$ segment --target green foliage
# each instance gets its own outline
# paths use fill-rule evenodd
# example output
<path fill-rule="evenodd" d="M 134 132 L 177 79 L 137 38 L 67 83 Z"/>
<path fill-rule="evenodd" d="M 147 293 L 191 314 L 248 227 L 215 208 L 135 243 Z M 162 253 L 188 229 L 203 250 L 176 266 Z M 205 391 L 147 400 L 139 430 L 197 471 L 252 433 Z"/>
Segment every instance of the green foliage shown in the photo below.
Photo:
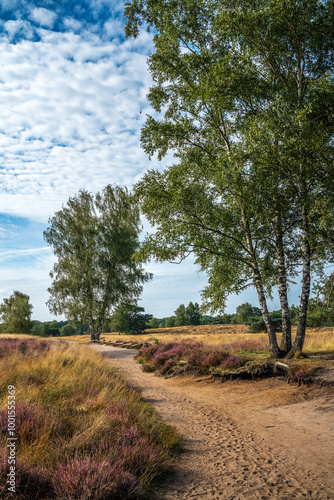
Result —
<path fill-rule="evenodd" d="M 159 328 L 159 322 L 160 322 L 158 318 L 152 317 L 149 321 L 147 325 L 147 328 L 151 328 L 154 329 Z"/>
<path fill-rule="evenodd" d="M 257 316 L 261 316 L 261 312 L 259 308 L 253 306 L 249 303 L 247 302 L 242 304 L 236 308 L 236 319 L 237 323 L 242 324 L 248 324 L 247 321 L 252 317 Z"/>
<path fill-rule="evenodd" d="M 61 327 L 60 330 L 60 335 L 63 336 L 71 336 L 76 334 L 76 330 L 77 330 L 72 323 L 67 323 L 67 324 Z"/>
<path fill-rule="evenodd" d="M 294 305 L 293 304 L 290 308 L 290 314 L 291 324 L 295 326 L 299 323 L 298 322 L 299 308 Z"/>
<path fill-rule="evenodd" d="M 139 334 L 144 333 L 144 330 L 149 326 L 152 319 L 152 315 L 144 314 L 144 308 L 132 305 L 118 307 L 115 312 L 111 318 L 110 324 L 110 331 L 116 331 L 129 334 Z"/>
<path fill-rule="evenodd" d="M 198 303 L 189 302 L 187 307 L 182 303 L 175 311 L 175 318 L 171 318 L 166 320 L 166 326 L 178 326 L 197 325 L 201 324 L 201 315 Z M 175 323 L 172 325 L 173 321 Z"/>
<path fill-rule="evenodd" d="M 128 20 L 126 32 L 128 36 L 138 36 L 139 26 L 143 24 L 154 33 L 154 49 L 148 62 L 154 83 L 148 96 L 156 115 L 148 118 L 141 137 L 142 148 L 150 155 L 157 154 L 160 159 L 171 149 L 179 161 L 164 171 L 149 171 L 136 186 L 136 193 L 146 217 L 158 230 L 147 238 L 138 256 L 153 256 L 158 260 L 181 260 L 192 252 L 200 269 L 207 272 L 209 279 L 203 294 L 204 306 L 209 311 L 224 311 L 228 295 L 251 286 L 256 287 L 263 317 L 269 332 L 271 349 L 275 355 L 281 355 L 266 303 L 274 288 L 279 286 L 282 310 L 286 312 L 288 283 L 300 272 L 301 261 L 303 270 L 298 348 L 302 347 L 310 285 L 310 271 L 317 272 L 333 257 L 334 239 L 332 222 L 334 209 L 333 183 L 334 83 L 332 76 L 334 56 L 334 31 L 333 1 L 275 2 L 264 0 L 255 3 L 248 0 L 207 2 L 194 0 L 179 2 L 160 0 L 132 0 L 127 3 L 125 12 Z M 181 313 L 175 324 L 185 321 Z"/>
<path fill-rule="evenodd" d="M 199 325 L 201 322 L 201 315 L 199 307 L 199 305 L 196 301 L 194 305 L 191 301 L 186 308 L 186 314 L 187 320 L 189 325 Z"/>
<path fill-rule="evenodd" d="M 249 333 L 257 333 L 266 332 L 266 326 L 261 316 L 256 316 L 254 317 L 249 317 L 248 320 L 247 324 L 249 327 L 248 329 Z"/>
<path fill-rule="evenodd" d="M 142 285 L 152 277 L 144 271 L 140 264 L 135 262 L 133 255 L 139 245 L 138 237 L 140 229 L 139 211 L 127 189 L 108 185 L 103 191 L 95 196 L 82 189 L 77 196 L 69 199 L 66 205 L 49 220 L 50 226 L 44 233 L 44 237 L 55 253 L 57 261 L 50 275 L 53 279 L 52 285 L 49 289 L 50 297 L 48 304 L 50 311 L 57 315 L 64 313 L 69 320 L 85 322 L 89 321 L 92 338 L 99 338 L 105 318 L 109 316 L 114 307 L 136 301 L 142 290 Z"/>
<path fill-rule="evenodd" d="M 186 315 L 186 309 L 184 304 L 181 304 L 175 311 L 175 326 L 184 326 L 188 325 L 188 321 Z"/>
<path fill-rule="evenodd" d="M 133 306 L 128 312 L 126 316 L 127 324 L 127 329 L 126 333 L 133 334 L 139 334 L 143 333 L 147 326 L 147 324 L 152 317 L 153 316 L 148 314 L 144 314 L 144 308 L 140 307 Z"/>
<path fill-rule="evenodd" d="M 33 325 L 31 321 L 31 317 L 33 306 L 29 303 L 30 296 L 15 290 L 9 298 L 5 298 L 0 306 L 0 315 L 2 322 L 1 329 L 2 333 L 29 333 Z"/>
<path fill-rule="evenodd" d="M 171 328 L 175 326 L 176 326 L 175 323 L 176 319 L 175 316 L 170 316 L 165 319 L 165 327 L 167 328 Z"/>
<path fill-rule="evenodd" d="M 316 297 L 312 298 L 309 303 L 308 322 L 308 326 L 314 327 L 329 326 L 334 326 L 334 272 L 331 275 L 322 277 L 314 286 L 314 292 L 316 293 Z"/>
<path fill-rule="evenodd" d="M 123 305 L 116 308 L 112 316 L 111 317 L 110 321 L 108 321 L 108 327 L 106 331 L 115 332 L 124 332 L 124 334 L 127 330 L 128 325 L 126 316 L 129 308 L 129 306 L 128 306 Z"/>

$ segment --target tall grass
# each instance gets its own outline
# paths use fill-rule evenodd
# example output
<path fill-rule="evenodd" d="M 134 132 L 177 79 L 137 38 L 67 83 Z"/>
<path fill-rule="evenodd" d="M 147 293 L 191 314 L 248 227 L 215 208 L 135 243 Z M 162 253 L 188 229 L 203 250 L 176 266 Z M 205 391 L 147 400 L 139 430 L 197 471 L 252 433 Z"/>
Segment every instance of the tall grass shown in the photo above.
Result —
<path fill-rule="evenodd" d="M 2 340 L 0 342 L 0 449 L 2 457 L 6 455 L 7 423 L 7 387 L 12 384 L 16 389 L 16 430 L 18 438 L 16 453 L 16 494 L 12 497 L 6 486 L 7 463 L 5 459 L 0 460 L 0 498 L 47 499 L 55 498 L 89 500 L 141 498 L 158 476 L 169 468 L 173 461 L 173 456 L 179 445 L 179 439 L 175 431 L 163 423 L 150 406 L 143 401 L 135 390 L 126 385 L 117 372 L 89 347 L 66 343 L 19 339 Z"/>

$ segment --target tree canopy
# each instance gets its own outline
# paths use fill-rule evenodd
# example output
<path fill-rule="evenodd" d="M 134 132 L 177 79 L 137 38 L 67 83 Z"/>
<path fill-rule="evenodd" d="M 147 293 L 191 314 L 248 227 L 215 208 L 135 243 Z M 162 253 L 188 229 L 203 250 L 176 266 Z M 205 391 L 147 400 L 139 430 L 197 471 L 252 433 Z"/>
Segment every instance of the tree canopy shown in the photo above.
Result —
<path fill-rule="evenodd" d="M 304 343 L 311 274 L 321 272 L 324 265 L 333 260 L 333 179 L 334 85 L 333 72 L 334 50 L 334 1 L 320 2 L 313 0 L 264 0 L 210 1 L 134 0 L 127 3 L 127 36 L 137 36 L 142 23 L 154 33 L 154 51 L 148 61 L 154 83 L 148 96 L 156 114 L 148 119 L 142 131 L 142 147 L 151 156 L 157 152 L 159 159 L 171 150 L 178 161 L 163 171 L 150 170 L 136 186 L 136 193 L 147 218 L 158 230 L 148 237 L 140 252 L 141 256 L 153 256 L 160 261 L 184 258 L 192 252 L 200 268 L 208 273 L 209 283 L 203 293 L 204 305 L 208 310 L 224 310 L 227 296 L 251 286 L 256 289 L 272 352 L 276 356 L 293 355 L 301 351 Z M 301 295 L 296 338 L 292 346 L 288 294 L 289 284 L 297 278 L 301 280 Z M 269 315 L 267 301 L 277 286 L 280 298 L 282 321 L 282 345 L 278 346 L 274 324 Z"/>
<path fill-rule="evenodd" d="M 33 307 L 30 303 L 30 297 L 22 292 L 14 291 L 12 295 L 8 298 L 5 298 L 0 306 L 0 315 L 2 322 L 1 329 L 2 333 L 30 333 L 32 326 L 31 316 Z"/>
<path fill-rule="evenodd" d="M 69 199 L 66 205 L 49 220 L 50 225 L 44 233 L 44 238 L 52 248 L 57 260 L 50 275 L 53 279 L 52 285 L 49 289 L 50 297 L 48 304 L 50 311 L 57 315 L 64 313 L 68 319 L 75 321 L 89 322 L 92 340 L 98 340 L 106 317 L 109 317 L 113 309 L 118 306 L 135 302 L 141 293 L 143 284 L 152 277 L 142 269 L 141 263 L 135 262 L 133 256 L 139 245 L 138 236 L 141 228 L 138 208 L 133 203 L 132 197 L 126 188 L 108 185 L 103 191 L 95 196 L 82 189 L 77 196 Z"/>

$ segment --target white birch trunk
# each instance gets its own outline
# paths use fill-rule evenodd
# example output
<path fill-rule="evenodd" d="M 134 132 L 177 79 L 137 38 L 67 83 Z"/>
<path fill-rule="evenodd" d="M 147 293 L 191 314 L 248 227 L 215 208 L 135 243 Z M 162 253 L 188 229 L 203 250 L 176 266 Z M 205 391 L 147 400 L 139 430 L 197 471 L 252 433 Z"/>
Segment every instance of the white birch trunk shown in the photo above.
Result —
<path fill-rule="evenodd" d="M 291 336 L 291 323 L 287 292 L 287 279 L 284 249 L 280 214 L 276 210 L 275 217 L 276 248 L 279 274 L 279 294 L 282 319 L 282 339 L 280 349 L 286 353 L 290 351 L 292 345 Z"/>
<path fill-rule="evenodd" d="M 281 357 L 281 352 L 278 346 L 275 330 L 270 318 L 265 296 L 261 273 L 258 267 L 254 248 L 251 236 L 248 222 L 246 216 L 245 212 L 242 208 L 242 219 L 244 228 L 246 234 L 247 246 L 249 253 L 254 274 L 255 284 L 258 296 L 259 303 L 262 316 L 266 326 L 268 334 L 270 346 L 270 349 L 274 357 Z"/>

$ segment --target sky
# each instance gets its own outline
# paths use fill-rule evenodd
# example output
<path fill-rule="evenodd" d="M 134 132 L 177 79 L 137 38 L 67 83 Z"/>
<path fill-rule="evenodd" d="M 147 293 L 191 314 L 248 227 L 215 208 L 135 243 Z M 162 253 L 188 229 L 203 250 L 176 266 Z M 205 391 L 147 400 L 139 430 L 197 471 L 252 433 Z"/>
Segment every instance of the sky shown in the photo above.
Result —
<path fill-rule="evenodd" d="M 48 227 L 48 219 L 82 188 L 95 193 L 108 184 L 117 184 L 131 188 L 142 176 L 148 168 L 164 168 L 173 161 L 171 156 L 160 162 L 155 159 L 150 161 L 140 147 L 140 130 L 145 122 L 147 114 L 154 115 L 146 96 L 152 83 L 146 61 L 153 48 L 151 35 L 143 31 L 137 39 L 125 39 L 123 14 L 124 2 L 116 0 L 46 0 L 42 1 L 0 0 L 0 41 L 1 45 L 0 76 L 0 302 L 17 290 L 29 295 L 33 308 L 33 318 L 44 322 L 53 319 L 46 305 L 48 298 L 47 288 L 52 284 L 49 275 L 55 259 L 43 238 L 43 231 Z M 139 304 L 156 317 L 171 316 L 180 303 L 201 302 L 200 293 L 207 281 L 205 274 L 199 272 L 190 258 L 181 265 L 149 263 L 145 268 L 154 274 L 153 282 L 146 284 Z M 238 304 L 247 301 L 258 306 L 255 291 L 248 291 L 229 299 L 226 312 L 234 312 Z M 294 302 L 298 302 L 298 292 L 292 290 Z M 270 308 L 277 309 L 279 305 L 277 297 Z M 151 230 L 146 222 L 144 230 Z"/>

